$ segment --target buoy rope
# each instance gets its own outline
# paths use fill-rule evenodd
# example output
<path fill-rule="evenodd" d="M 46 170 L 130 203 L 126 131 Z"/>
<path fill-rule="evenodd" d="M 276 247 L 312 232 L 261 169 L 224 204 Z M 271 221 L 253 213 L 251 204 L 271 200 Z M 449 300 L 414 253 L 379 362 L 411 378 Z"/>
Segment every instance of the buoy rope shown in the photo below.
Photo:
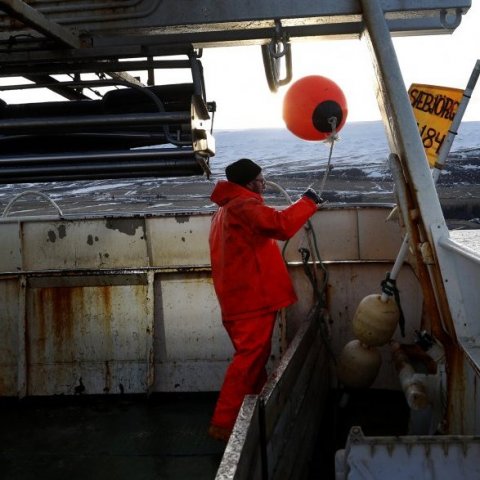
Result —
<path fill-rule="evenodd" d="M 325 317 L 326 304 L 325 299 L 325 291 L 328 277 L 327 272 L 321 261 L 322 268 L 325 272 L 323 286 L 319 288 L 317 280 L 309 265 L 310 251 L 305 248 L 299 248 L 305 273 L 312 286 L 316 300 L 312 308 L 309 313 L 309 318 L 317 322 L 320 333 L 321 339 L 333 361 L 336 365 L 336 358 L 331 344 L 329 330 Z M 315 247 L 319 259 L 318 248 L 315 240 Z M 313 231 L 311 236 L 315 237 Z"/>
<path fill-rule="evenodd" d="M 316 284 L 315 275 L 309 267 L 310 251 L 306 248 L 302 247 L 298 249 L 301 256 L 305 274 L 309 280 L 312 285 L 314 292 L 314 294 L 318 301 L 323 301 L 322 295 Z"/>
<path fill-rule="evenodd" d="M 311 233 L 311 237 L 313 241 L 313 247 L 315 251 L 315 255 L 318 261 L 320 266 L 324 273 L 324 280 L 322 285 L 320 289 L 322 296 L 326 289 L 328 281 L 328 271 L 325 266 L 321 259 L 320 255 L 316 236 L 313 230 L 313 227 L 310 220 L 308 220 L 307 223 L 307 227 L 310 233 Z"/>
<path fill-rule="evenodd" d="M 320 256 L 316 237 L 314 233 L 312 224 L 310 220 L 307 220 L 306 224 L 304 227 L 306 234 L 310 233 L 311 235 L 308 236 L 310 250 L 308 250 L 310 255 L 311 250 L 314 250 L 318 263 L 324 272 L 324 283 L 321 289 L 323 291 L 327 285 L 328 277 L 328 272 L 323 263 Z M 283 194 L 287 201 L 292 205 L 293 202 L 290 196 L 286 190 L 278 184 L 269 180 L 265 183 L 269 186 L 273 187 Z M 287 239 L 284 243 L 282 250 L 282 257 L 286 263 L 286 250 L 291 239 Z M 311 238 L 313 240 L 313 244 L 309 242 Z M 303 240 L 299 243 L 303 245 Z M 315 266 L 317 264 L 314 262 Z"/>
<path fill-rule="evenodd" d="M 387 272 L 386 277 L 381 283 L 382 292 L 389 296 L 393 296 L 397 305 L 399 309 L 399 325 L 402 337 L 405 337 L 405 321 L 402 308 L 401 306 L 400 299 L 399 291 L 396 285 L 396 280 L 390 277 L 390 272 Z"/>
<path fill-rule="evenodd" d="M 320 187 L 317 191 L 318 195 L 321 197 L 329 174 L 332 168 L 333 168 L 331 164 L 333 155 L 333 150 L 335 143 L 339 138 L 336 129 L 337 118 L 333 116 L 327 120 L 331 127 L 331 134 L 323 141 L 330 144 L 329 154 L 327 164 L 322 180 Z M 313 187 L 314 182 L 309 186 L 309 189 Z"/>
<path fill-rule="evenodd" d="M 323 141 L 326 143 L 330 143 L 329 155 L 328 157 L 327 166 L 324 173 L 321 184 L 319 189 L 316 190 L 319 197 L 323 197 L 322 196 L 329 173 L 332 168 L 331 164 L 333 155 L 333 149 L 335 142 L 339 138 L 336 130 L 337 118 L 334 116 L 327 118 L 327 120 L 330 125 L 331 129 L 331 134 Z M 305 242 L 305 238 L 309 238 L 308 236 L 309 230 L 312 230 L 312 226 L 309 219 L 304 230 L 304 235 L 300 242 L 301 246 Z M 313 188 L 315 181 L 310 184 L 308 188 Z M 315 235 L 311 234 L 315 242 L 316 242 Z M 316 248 L 316 252 L 318 255 L 318 248 Z M 323 264 L 320 261 L 320 263 L 324 269 Z M 284 249 L 287 247 L 285 245 Z"/>
<path fill-rule="evenodd" d="M 326 322 L 324 313 L 326 308 L 325 295 L 328 282 L 328 271 L 321 259 L 318 246 L 317 239 L 310 220 L 307 220 L 305 228 L 309 240 L 311 239 L 310 249 L 300 247 L 298 250 L 301 256 L 305 274 L 311 284 L 314 294 L 315 302 L 309 313 L 310 318 L 318 322 L 321 339 L 335 364 L 336 358 L 331 345 L 327 322 Z M 293 202 L 288 193 L 279 185 L 270 181 L 266 181 L 267 185 L 272 186 L 282 193 L 291 205 Z M 317 262 L 323 272 L 323 281 L 321 285 L 318 285 L 318 277 L 316 274 L 315 269 Z M 282 254 L 283 259 L 287 264 L 286 255 L 286 250 L 290 240 L 288 238 L 283 245 Z M 311 250 L 315 250 L 311 265 L 309 262 L 311 255 Z"/>

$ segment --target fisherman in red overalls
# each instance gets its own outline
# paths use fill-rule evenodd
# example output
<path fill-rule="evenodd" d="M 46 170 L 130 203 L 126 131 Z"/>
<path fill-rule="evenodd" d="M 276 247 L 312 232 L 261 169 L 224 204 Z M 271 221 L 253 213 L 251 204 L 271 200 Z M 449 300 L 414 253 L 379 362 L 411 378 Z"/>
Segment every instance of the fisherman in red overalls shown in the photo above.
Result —
<path fill-rule="evenodd" d="M 226 374 L 209 428 L 209 434 L 216 439 L 227 441 L 229 437 L 245 395 L 259 393 L 267 378 L 265 367 L 271 351 L 271 339 L 277 311 L 293 303 L 297 300 L 287 269 L 276 241 L 290 239 L 315 212 L 322 201 L 313 189 L 308 189 L 297 202 L 280 211 L 264 204 L 262 194 L 265 190 L 265 180 L 260 166 L 248 159 L 241 159 L 227 166 L 226 171 L 227 181 L 218 181 L 210 198 L 220 207 L 213 217 L 209 238 L 213 281 L 221 309 L 223 324 L 232 342 L 235 352 Z"/>

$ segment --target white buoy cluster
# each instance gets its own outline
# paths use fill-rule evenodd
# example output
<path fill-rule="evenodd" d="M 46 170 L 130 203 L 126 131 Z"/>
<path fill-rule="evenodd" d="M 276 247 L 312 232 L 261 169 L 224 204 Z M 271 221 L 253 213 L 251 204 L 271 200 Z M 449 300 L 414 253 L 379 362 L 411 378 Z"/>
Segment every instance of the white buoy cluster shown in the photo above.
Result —
<path fill-rule="evenodd" d="M 378 347 L 384 345 L 390 341 L 399 321 L 400 311 L 393 297 L 385 297 L 375 293 L 364 298 L 359 305 L 353 319 L 353 331 L 356 338 L 345 345 L 338 359 L 337 368 L 337 378 L 344 386 L 352 388 L 367 388 L 371 386 L 378 374 L 381 364 L 381 355 Z"/>

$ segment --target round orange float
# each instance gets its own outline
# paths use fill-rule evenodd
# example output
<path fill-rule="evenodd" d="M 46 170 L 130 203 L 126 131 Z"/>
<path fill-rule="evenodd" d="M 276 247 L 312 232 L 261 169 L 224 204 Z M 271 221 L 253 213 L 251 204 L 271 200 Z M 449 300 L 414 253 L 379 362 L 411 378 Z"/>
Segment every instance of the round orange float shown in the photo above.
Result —
<path fill-rule="evenodd" d="M 283 118 L 288 129 L 295 135 L 305 140 L 324 140 L 332 134 L 332 119 L 335 119 L 335 132 L 339 132 L 345 123 L 348 112 L 347 103 L 343 92 L 335 82 L 323 76 L 311 75 L 302 78 L 292 84 L 285 95 L 283 103 Z"/>

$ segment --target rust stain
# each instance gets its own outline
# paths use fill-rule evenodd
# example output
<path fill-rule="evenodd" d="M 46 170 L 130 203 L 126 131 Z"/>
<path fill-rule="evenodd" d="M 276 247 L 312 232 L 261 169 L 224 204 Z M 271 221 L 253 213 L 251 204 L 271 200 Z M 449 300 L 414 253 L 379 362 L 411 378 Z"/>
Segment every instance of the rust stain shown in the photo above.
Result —
<path fill-rule="evenodd" d="M 76 311 L 76 304 L 79 302 L 75 302 L 74 298 L 78 292 L 81 292 L 81 289 L 75 287 L 71 288 L 63 287 L 58 287 L 50 289 L 52 304 L 51 302 L 52 311 L 53 329 L 55 337 L 59 341 L 67 341 L 72 338 L 74 318 Z"/>
<path fill-rule="evenodd" d="M 43 307 L 45 304 L 42 298 L 41 298 L 43 290 L 40 290 L 40 300 L 35 302 L 34 305 L 35 318 L 38 326 L 37 343 L 37 351 L 44 353 L 45 351 L 45 343 L 47 335 L 46 326 L 45 311 Z M 29 344 L 27 341 L 27 350 Z"/>
<path fill-rule="evenodd" d="M 37 331 L 35 346 L 36 354 L 40 357 L 46 358 L 47 352 L 47 346 L 50 345 L 52 349 L 52 353 L 54 358 L 49 360 L 64 361 L 68 359 L 73 359 L 74 355 L 75 343 L 74 339 L 76 326 L 81 322 L 82 314 L 84 307 L 83 288 L 79 287 L 52 287 L 48 288 L 38 289 L 35 301 L 35 308 Z"/>
<path fill-rule="evenodd" d="M 140 305 L 143 309 L 148 310 L 149 306 L 148 305 L 149 298 L 148 297 L 148 286 L 146 285 L 135 285 L 133 286 L 132 286 L 135 299 L 137 305 Z"/>
<path fill-rule="evenodd" d="M 51 378 L 35 380 L 49 383 L 57 381 L 63 373 L 65 363 L 78 363 L 95 349 L 102 355 L 104 364 L 103 373 L 105 392 L 111 392 L 117 382 L 111 362 L 115 360 L 113 356 L 115 341 L 130 341 L 119 336 L 114 322 L 117 311 L 117 304 L 122 298 L 122 287 L 103 285 L 104 286 L 86 287 L 82 286 L 70 287 L 57 286 L 31 289 L 31 310 L 29 316 L 27 330 L 27 352 L 28 364 L 55 365 L 55 372 Z M 148 293 L 148 285 L 134 285 L 128 287 L 129 293 L 128 297 L 133 304 L 130 308 L 145 308 L 144 315 L 149 313 L 146 300 Z M 134 330 L 134 342 L 138 333 Z"/>
<path fill-rule="evenodd" d="M 112 294 L 110 286 L 103 286 L 98 289 L 100 298 L 103 306 L 103 316 L 105 319 L 105 324 L 109 323 L 108 324 L 108 329 L 110 329 L 110 325 L 112 316 Z"/>
<path fill-rule="evenodd" d="M 334 287 L 329 283 L 328 283 L 325 288 L 326 305 L 327 309 L 332 303 L 332 299 L 334 294 Z"/>
<path fill-rule="evenodd" d="M 464 369 L 464 360 L 463 353 L 454 345 L 445 349 L 447 361 L 447 414 L 445 420 L 445 429 L 448 434 L 453 429 L 458 434 L 462 434 L 465 420 L 464 416 L 465 408 L 464 404 L 466 389 L 466 383 Z"/>

